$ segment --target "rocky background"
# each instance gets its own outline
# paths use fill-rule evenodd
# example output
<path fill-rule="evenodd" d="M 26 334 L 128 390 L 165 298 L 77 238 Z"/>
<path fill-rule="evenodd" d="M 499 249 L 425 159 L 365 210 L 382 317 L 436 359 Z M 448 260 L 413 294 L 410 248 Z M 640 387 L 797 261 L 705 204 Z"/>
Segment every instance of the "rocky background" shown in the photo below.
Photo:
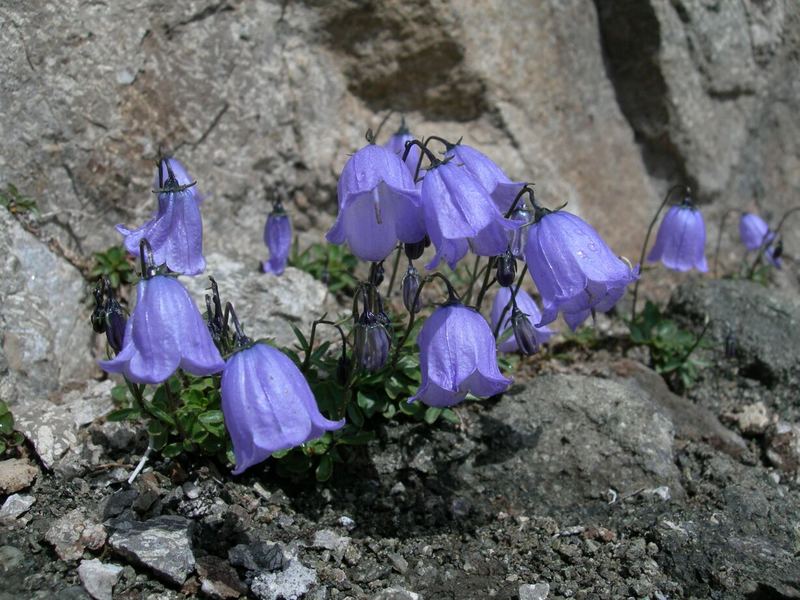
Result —
<path fill-rule="evenodd" d="M 647 292 L 666 299 L 677 318 L 698 331 L 709 314 L 715 348 L 705 351 L 711 366 L 687 397 L 677 396 L 627 352 L 612 326 L 592 353 L 564 341 L 547 359 L 528 361 L 517 377 L 520 387 L 500 400 L 460 408 L 461 426 L 390 427 L 334 485 L 315 487 L 290 486 L 266 472 L 235 481 L 198 465 L 158 465 L 130 487 L 124 481 L 147 443 L 142 433 L 101 420 L 111 407 L 108 381 L 95 381 L 86 276 L 92 254 L 120 241 L 113 224 L 139 225 L 153 211 L 152 164 L 159 150 L 174 152 L 200 181 L 210 270 L 251 310 L 257 335 L 280 335 L 332 300 L 322 284 L 293 269 L 274 286 L 253 272 L 264 255 L 260 232 L 275 190 L 287 190 L 294 222 L 306 240 L 319 239 L 334 217 L 336 176 L 349 155 L 390 109 L 403 114 L 416 134 L 463 138 L 495 158 L 514 179 L 535 181 L 539 199 L 549 207 L 565 203 L 592 223 L 618 253 L 637 258 L 647 223 L 669 185 L 688 181 L 705 213 L 712 245 L 721 215 L 730 208 L 756 209 L 774 219 L 797 201 L 800 184 L 800 5 L 789 0 L 559 0 L 490 2 L 414 0 L 92 2 L 0 2 L 0 190 L 12 183 L 41 209 L 34 220 L 0 210 L 0 395 L 11 407 L 34 452 L 0 466 L 0 597 L 139 598 L 217 597 L 322 598 L 800 598 L 800 503 L 797 490 L 800 455 L 798 266 L 790 259 L 766 288 L 745 282 L 652 278 Z M 722 264 L 732 270 L 741 256 L 734 218 L 723 233 Z M 800 253 L 799 229 L 790 221 L 784 233 L 788 258 Z M 734 358 L 725 358 L 721 349 L 733 331 L 738 342 Z"/>

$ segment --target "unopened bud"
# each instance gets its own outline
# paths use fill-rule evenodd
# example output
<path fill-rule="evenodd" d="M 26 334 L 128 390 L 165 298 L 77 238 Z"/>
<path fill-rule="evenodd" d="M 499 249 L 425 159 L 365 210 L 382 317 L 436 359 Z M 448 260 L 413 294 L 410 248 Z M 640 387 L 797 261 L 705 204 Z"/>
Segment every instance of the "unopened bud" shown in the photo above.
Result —
<path fill-rule="evenodd" d="M 537 352 L 539 348 L 534 328 L 527 315 L 514 306 L 512 311 L 511 322 L 513 331 L 518 348 L 520 352 L 526 355 L 531 355 Z"/>
<path fill-rule="evenodd" d="M 418 292 L 420 284 L 420 278 L 417 269 L 410 264 L 403 278 L 402 284 L 403 292 L 403 303 L 409 313 L 414 314 L 420 310 L 421 304 L 418 296 Z"/>
<path fill-rule="evenodd" d="M 404 243 L 404 249 L 405 253 L 409 260 L 416 260 L 420 258 L 424 252 L 426 245 L 426 238 L 420 241 L 415 243 Z"/>
<path fill-rule="evenodd" d="M 508 287 L 513 284 L 516 276 L 516 260 L 508 249 L 504 254 L 498 257 L 496 277 L 498 283 L 503 287 Z"/>
<path fill-rule="evenodd" d="M 356 324 L 355 329 L 354 351 L 356 360 L 359 366 L 365 370 L 371 372 L 376 371 L 383 367 L 388 359 L 391 341 L 388 331 L 375 314 L 371 313 L 364 313 Z"/>

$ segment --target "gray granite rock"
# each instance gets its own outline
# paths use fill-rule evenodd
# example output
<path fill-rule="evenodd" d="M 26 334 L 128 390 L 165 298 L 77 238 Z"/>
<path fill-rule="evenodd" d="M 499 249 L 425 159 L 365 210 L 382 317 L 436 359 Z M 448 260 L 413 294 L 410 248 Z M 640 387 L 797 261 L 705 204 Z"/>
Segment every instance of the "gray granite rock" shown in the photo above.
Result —
<path fill-rule="evenodd" d="M 8 496 L 0 509 L 0 522 L 12 522 L 29 510 L 36 500 L 34 496 L 28 495 L 13 494 Z"/>
<path fill-rule="evenodd" d="M 687 282 L 676 291 L 670 302 L 670 309 L 689 318 L 699 325 L 707 315 L 710 320 L 710 336 L 716 343 L 717 355 L 721 354 L 726 338 L 731 334 L 735 340 L 735 355 L 741 371 L 748 376 L 770 385 L 778 382 L 787 383 L 800 381 L 800 303 L 796 295 L 782 292 L 746 280 L 704 280 Z"/>
<path fill-rule="evenodd" d="M 683 496 L 679 473 L 673 459 L 674 425 L 645 391 L 635 385 L 576 375 L 547 375 L 538 377 L 516 394 L 508 393 L 498 402 L 480 415 L 482 434 L 490 450 L 468 460 L 460 470 L 461 475 L 478 490 L 486 486 L 494 494 L 504 495 L 508 502 L 521 510 L 560 514 L 569 511 L 591 511 L 606 505 L 617 496 L 667 486 L 673 498 Z"/>
<path fill-rule="evenodd" d="M 78 270 L 23 228 L 6 209 L 0 210 L 0 263 L 3 276 L 0 280 L 0 303 L 3 307 L 0 317 L 0 395 L 11 407 L 14 414 L 32 403 L 42 401 L 71 382 L 84 381 L 97 371 L 90 354 L 94 334 L 89 323 L 89 313 L 84 301 L 86 291 L 84 279 Z"/>
<path fill-rule="evenodd" d="M 192 549 L 191 536 L 192 522 L 182 517 L 174 516 L 161 516 L 142 522 L 119 519 L 112 524 L 114 530 L 107 542 L 117 554 L 137 564 L 152 570 L 156 576 L 173 585 L 180 586 L 195 569 L 195 560 Z"/>
<path fill-rule="evenodd" d="M 121 566 L 109 563 L 105 563 L 96 559 L 82 561 L 78 568 L 78 573 L 82 584 L 91 597 L 97 600 L 112 600 L 113 594 L 113 588 L 119 579 L 123 569 Z"/>
<path fill-rule="evenodd" d="M 95 522 L 93 517 L 85 513 L 83 509 L 76 508 L 53 522 L 45 535 L 45 539 L 53 546 L 60 559 L 67 561 L 74 561 L 80 559 L 85 549 L 98 550 L 106 543 L 107 535 L 104 526 Z"/>
<path fill-rule="evenodd" d="M 206 255 L 207 267 L 203 276 L 181 279 L 197 303 L 205 310 L 204 297 L 210 285 L 208 276 L 214 277 L 218 284 L 222 302 L 232 302 L 248 336 L 254 339 L 263 338 L 272 338 L 280 345 L 294 345 L 297 340 L 289 324 L 297 326 L 308 337 L 312 321 L 321 317 L 324 312 L 335 305 L 329 304 L 326 310 L 326 300 L 333 301 L 324 285 L 307 273 L 290 267 L 280 276 L 260 272 L 258 258 L 245 262 L 232 256 L 215 253 Z"/>
<path fill-rule="evenodd" d="M 550 588 L 549 584 L 545 583 L 538 583 L 536 584 L 525 584 L 520 586 L 518 592 L 519 596 L 519 600 L 546 600 L 549 594 Z"/>
<path fill-rule="evenodd" d="M 51 468 L 72 449 L 78 451 L 81 445 L 78 434 L 78 429 L 109 413 L 113 408 L 111 393 L 114 383 L 109 380 L 99 382 L 92 381 L 80 388 L 64 393 L 60 403 L 56 404 L 45 399 L 34 399 L 15 408 L 14 413 L 16 426 L 32 442 L 41 461 L 46 467 Z M 83 359 L 92 361 L 87 353 Z"/>
<path fill-rule="evenodd" d="M 300 598 L 318 582 L 316 571 L 305 566 L 296 559 L 291 559 L 285 569 L 275 572 L 264 572 L 256 575 L 251 585 L 251 593 L 260 600 L 295 600 Z"/>

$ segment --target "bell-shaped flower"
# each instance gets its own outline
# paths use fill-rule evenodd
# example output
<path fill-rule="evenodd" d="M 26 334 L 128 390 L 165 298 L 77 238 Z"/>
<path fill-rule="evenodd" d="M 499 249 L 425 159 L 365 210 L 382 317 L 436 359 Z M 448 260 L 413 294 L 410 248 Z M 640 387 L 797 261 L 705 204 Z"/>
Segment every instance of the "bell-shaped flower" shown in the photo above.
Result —
<path fill-rule="evenodd" d="M 292 228 L 290 219 L 280 203 L 276 203 L 275 207 L 268 217 L 265 225 L 263 237 L 265 244 L 269 250 L 270 255 L 268 261 L 262 261 L 262 270 L 266 273 L 272 273 L 279 276 L 284 272 L 288 259 L 292 238 Z"/>
<path fill-rule="evenodd" d="M 526 263 L 543 301 L 542 319 L 534 325 L 538 328 L 555 320 L 560 310 L 565 320 L 573 331 L 595 310 L 602 312 L 610 310 L 624 294 L 627 285 L 638 278 L 639 268 L 632 269 L 630 265 L 616 256 L 592 227 L 577 216 L 564 211 L 548 211 L 539 208 L 536 222 L 530 226 L 525 251 Z"/>
<path fill-rule="evenodd" d="M 503 323 L 499 330 L 498 339 L 507 338 L 499 343 L 497 347 L 499 351 L 509 353 L 522 351 L 517 339 L 516 331 L 508 332 L 509 327 L 512 327 L 512 317 L 513 309 L 509 304 L 511 297 L 511 289 L 507 287 L 501 287 L 495 297 L 490 314 L 492 329 L 498 331 L 498 324 L 502 315 Z M 538 347 L 548 341 L 554 333 L 547 325 L 536 328 L 535 324 L 541 321 L 541 312 L 534 299 L 524 289 L 519 289 L 515 297 L 517 306 L 522 315 L 529 320 L 531 326 L 528 338 L 532 338 L 527 345 Z"/>
<path fill-rule="evenodd" d="M 444 259 L 453 270 L 470 248 L 478 256 L 495 256 L 503 253 L 508 245 L 508 233 L 520 225 L 504 218 L 486 190 L 474 176 L 462 165 L 451 160 L 435 165 L 427 171 L 421 190 L 421 200 L 426 229 L 430 238 L 436 249 L 436 255 L 426 268 L 433 269 Z"/>
<path fill-rule="evenodd" d="M 670 207 L 664 217 L 657 233 L 656 242 L 647 257 L 648 262 L 656 262 L 660 261 L 669 269 L 684 272 L 694 268 L 701 272 L 707 272 L 708 268 L 705 253 L 706 230 L 702 213 L 694 207 L 690 201 L 686 200 L 681 204 Z"/>
<path fill-rule="evenodd" d="M 463 401 L 468 393 L 478 396 L 487 397 L 502 393 L 512 382 L 503 376 L 498 369 L 495 341 L 489 325 L 478 312 L 459 303 L 441 306 L 428 317 L 419 333 L 417 341 L 420 351 L 421 383 L 417 393 L 409 402 L 420 401 L 427 405 L 435 407 L 448 407 Z"/>
<path fill-rule="evenodd" d="M 522 182 L 515 182 L 510 179 L 497 164 L 484 154 L 472 147 L 458 143 L 449 148 L 446 154 L 456 162 L 461 164 L 474 176 L 489 193 L 500 211 L 504 214 L 508 211 L 517 195 L 526 184 Z"/>
<path fill-rule="evenodd" d="M 171 271 L 186 275 L 197 275 L 205 269 L 205 260 L 202 254 L 202 241 L 203 233 L 202 220 L 199 206 L 201 199 L 183 165 L 174 158 L 164 158 L 159 163 L 157 177 L 158 211 L 152 219 L 139 228 L 130 230 L 121 225 L 117 225 L 117 229 L 124 237 L 124 245 L 131 254 L 138 255 L 141 239 L 147 239 L 151 245 L 157 265 L 166 264 Z"/>
<path fill-rule="evenodd" d="M 234 353 L 227 361 L 221 378 L 221 403 L 226 427 L 231 437 L 236 462 L 233 474 L 240 474 L 248 468 L 265 460 L 274 452 L 291 448 L 320 437 L 324 432 L 341 428 L 346 421 L 330 421 L 321 414 L 308 383 L 293 361 L 280 351 L 264 343 L 256 343 Z"/>
<path fill-rule="evenodd" d="M 765 255 L 770 262 L 779 269 L 781 265 L 780 257 L 775 255 L 777 246 L 773 243 L 775 241 L 776 235 L 769 227 L 767 223 L 760 216 L 750 213 L 743 213 L 740 220 L 739 227 L 740 237 L 742 242 L 749 251 L 757 250 L 763 247 Z"/>
<path fill-rule="evenodd" d="M 325 237 L 330 242 L 336 244 L 347 243 L 352 253 L 362 260 L 375 262 L 383 260 L 396 246 L 398 241 L 411 243 L 418 242 L 425 237 L 425 231 L 419 208 L 419 195 L 409 170 L 398 155 L 381 146 L 369 144 L 352 155 L 346 164 L 338 181 L 338 197 L 339 211 L 336 221 Z"/>
<path fill-rule="evenodd" d="M 137 287 L 137 301 L 131 317 L 127 321 L 121 351 L 112 359 L 98 363 L 106 372 L 121 373 L 131 382 L 143 384 L 157 384 L 166 380 L 179 368 L 198 376 L 205 376 L 222 371 L 224 363 L 205 323 L 196 306 L 183 286 L 177 279 L 162 275 L 142 278 Z"/>

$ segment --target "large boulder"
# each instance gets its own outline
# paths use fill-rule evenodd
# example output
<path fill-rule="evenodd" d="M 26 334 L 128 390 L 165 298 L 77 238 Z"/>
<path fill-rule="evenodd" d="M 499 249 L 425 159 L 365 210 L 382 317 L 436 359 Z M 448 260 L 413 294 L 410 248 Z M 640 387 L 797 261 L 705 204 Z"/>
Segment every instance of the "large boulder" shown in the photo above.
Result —
<path fill-rule="evenodd" d="M 84 381 L 98 370 L 91 357 L 93 333 L 89 320 L 86 283 L 78 270 L 28 232 L 7 210 L 0 208 L 0 258 L 3 276 L 0 280 L 0 340 L 0 397 L 10 404 L 41 401 L 72 383 Z"/>
<path fill-rule="evenodd" d="M 796 6 L 780 2 L 707 8 L 705 4 L 660 0 L 620 3 L 583 0 L 481 4 L 463 1 L 442 4 L 432 0 L 264 2 L 178 0 L 156 11 L 146 6 L 96 6 L 69 0 L 57 9 L 38 3 L 19 3 L 8 10 L 9 26 L 0 30 L 6 74 L 0 86 L 5 102 L 0 121 L 13 153 L 3 158 L 0 184 L 12 182 L 60 216 L 44 230 L 67 246 L 86 251 L 100 249 L 118 240 L 114 223 L 139 224 L 152 212 L 152 162 L 160 148 L 182 157 L 208 198 L 204 208 L 208 246 L 212 251 L 233 245 L 246 254 L 258 251 L 268 195 L 278 186 L 289 189 L 298 225 L 325 228 L 331 221 L 336 178 L 349 153 L 364 143 L 362 134 L 389 109 L 404 112 L 416 133 L 461 137 L 498 159 L 512 177 L 538 182 L 542 202 L 555 207 L 565 201 L 598 227 L 619 253 L 635 257 L 642 231 L 664 185 L 686 175 L 699 183 L 702 197 L 738 190 L 747 198 L 758 190 L 767 205 L 799 186 L 790 167 L 798 157 L 796 127 L 790 117 L 797 102 L 791 39 L 797 38 Z"/>

